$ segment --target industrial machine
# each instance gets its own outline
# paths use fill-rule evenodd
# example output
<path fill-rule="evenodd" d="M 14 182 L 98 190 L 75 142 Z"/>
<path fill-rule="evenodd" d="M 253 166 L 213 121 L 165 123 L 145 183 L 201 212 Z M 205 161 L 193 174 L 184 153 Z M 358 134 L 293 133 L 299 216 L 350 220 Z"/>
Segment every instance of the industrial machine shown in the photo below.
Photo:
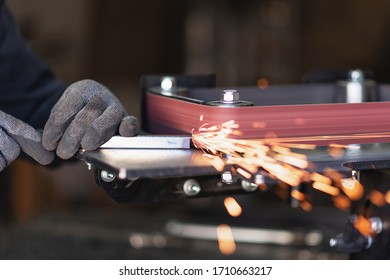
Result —
<path fill-rule="evenodd" d="M 299 242 L 302 233 L 291 231 L 295 237 L 285 244 L 319 244 L 323 242 L 333 250 L 348 253 L 350 258 L 365 259 L 390 259 L 389 223 L 390 203 L 390 189 L 388 184 L 390 177 L 390 85 L 383 85 L 364 78 L 364 71 L 352 69 L 344 79 L 330 82 L 271 86 L 260 84 L 255 87 L 215 88 L 215 75 L 188 76 L 184 75 L 154 75 L 141 77 L 142 105 L 142 134 L 132 139 L 113 138 L 96 151 L 80 151 L 78 155 L 94 171 L 96 183 L 118 202 L 152 202 L 244 194 L 266 196 L 277 187 L 287 193 L 286 200 L 291 207 L 301 207 L 303 202 L 295 195 L 297 191 L 307 197 L 318 197 L 318 193 L 307 181 L 295 186 L 281 184 L 277 177 L 268 176 L 261 172 L 244 176 L 229 164 L 225 165 L 222 170 L 217 170 L 203 154 L 208 152 L 195 148 L 190 136 L 205 123 L 211 126 L 234 120 L 239 126 L 239 139 L 265 139 L 293 144 L 315 144 L 315 149 L 299 150 L 310 163 L 311 172 L 328 176 L 331 181 L 338 180 L 329 175 L 329 170 L 346 180 L 363 186 L 363 195 L 350 200 L 349 211 L 344 232 L 332 237 L 318 231 L 308 230 L 303 236 L 321 235 L 317 242 Z M 184 238 L 196 238 L 185 230 L 192 225 L 177 222 L 167 225 L 167 235 Z M 196 228 L 200 239 L 204 238 L 201 233 L 207 232 L 207 226 L 198 224 Z M 337 190 L 344 198 L 348 198 L 348 188 Z M 330 147 L 337 147 L 337 155 L 329 151 Z M 273 235 L 277 237 L 278 230 L 274 229 Z M 257 242 L 275 242 L 269 239 Z M 237 237 L 240 228 L 236 227 Z M 259 236 L 265 232 L 256 232 Z M 280 207 L 279 202 L 273 207 Z M 244 242 L 251 242 L 243 237 Z"/>

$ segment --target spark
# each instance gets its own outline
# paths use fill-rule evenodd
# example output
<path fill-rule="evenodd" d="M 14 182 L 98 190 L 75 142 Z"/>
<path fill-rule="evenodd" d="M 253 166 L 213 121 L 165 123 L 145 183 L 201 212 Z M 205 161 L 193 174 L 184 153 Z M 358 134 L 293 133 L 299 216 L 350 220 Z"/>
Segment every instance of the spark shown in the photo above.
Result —
<path fill-rule="evenodd" d="M 240 126 L 231 120 L 220 125 L 211 125 L 205 124 L 200 127 L 197 133 L 193 133 L 192 138 L 195 147 L 206 153 L 219 157 L 225 156 L 227 158 L 226 162 L 210 157 L 211 163 L 218 171 L 224 170 L 224 165 L 228 165 L 237 166 L 236 171 L 246 179 L 250 179 L 256 174 L 263 169 L 270 177 L 275 178 L 291 186 L 297 186 L 303 181 L 307 180 L 308 173 L 303 170 L 309 168 L 309 163 L 306 155 L 291 151 L 292 148 L 298 149 L 302 148 L 313 149 L 317 146 L 310 144 L 305 144 L 287 143 L 287 146 L 282 143 L 275 143 L 267 139 L 241 139 L 230 137 L 240 135 L 238 128 Z"/>
<path fill-rule="evenodd" d="M 334 206 L 341 210 L 345 211 L 349 210 L 351 206 L 351 202 L 349 198 L 345 196 L 340 194 L 340 195 L 333 197 Z"/>
<path fill-rule="evenodd" d="M 356 201 L 362 198 L 364 194 L 364 188 L 361 183 L 360 184 L 357 180 L 350 178 L 346 178 L 341 180 L 341 186 L 344 192 L 352 201 Z"/>
<path fill-rule="evenodd" d="M 261 89 L 266 89 L 269 85 L 269 81 L 267 79 L 263 78 L 259 78 L 257 81 L 257 86 Z"/>
<path fill-rule="evenodd" d="M 304 211 L 309 212 L 311 211 L 313 207 L 311 203 L 306 200 L 305 200 L 301 202 L 300 201 L 300 206 Z"/>
<path fill-rule="evenodd" d="M 310 177 L 311 180 L 314 181 L 320 182 L 328 185 L 331 185 L 332 181 L 330 178 L 321 174 L 315 172 L 311 174 Z"/>
<path fill-rule="evenodd" d="M 217 227 L 217 235 L 219 247 L 220 252 L 225 255 L 232 255 L 236 250 L 236 246 L 231 228 L 228 224 L 222 224 Z"/>
<path fill-rule="evenodd" d="M 371 228 L 371 224 L 370 220 L 365 217 L 361 215 L 358 215 L 353 223 L 354 226 L 363 236 L 368 237 L 370 236 L 372 232 Z"/>
<path fill-rule="evenodd" d="M 302 182 L 313 181 L 313 188 L 336 197 L 340 192 L 340 188 L 332 185 L 332 177 L 313 172 L 308 171 L 310 164 L 305 154 L 291 150 L 294 149 L 315 149 L 317 145 L 296 143 L 292 138 L 287 139 L 287 143 L 277 141 L 273 138 L 265 139 L 238 139 L 233 136 L 240 136 L 239 125 L 231 120 L 218 125 L 203 124 L 196 133 L 193 133 L 192 138 L 195 147 L 209 155 L 210 162 L 218 171 L 222 171 L 228 166 L 234 167 L 235 172 L 244 178 L 250 181 L 258 172 L 263 172 L 270 177 L 283 182 L 290 186 L 294 187 L 299 186 Z M 345 146 L 335 144 L 331 146 L 340 149 Z M 223 156 L 227 160 L 222 160 Z M 334 176 L 339 174 L 331 174 Z"/>
<path fill-rule="evenodd" d="M 304 201 L 305 197 L 305 195 L 301 192 L 297 190 L 292 190 L 291 193 L 291 197 L 292 197 L 299 201 Z"/>
<path fill-rule="evenodd" d="M 314 188 L 330 195 L 335 196 L 339 194 L 340 192 L 341 191 L 337 188 L 327 184 L 320 182 L 316 181 L 312 183 L 313 188 Z"/>
<path fill-rule="evenodd" d="M 233 217 L 237 217 L 241 215 L 242 213 L 242 209 L 238 202 L 232 197 L 228 197 L 224 199 L 224 204 L 228 213 Z"/>
<path fill-rule="evenodd" d="M 291 138 L 278 138 L 275 133 L 267 132 L 265 139 L 239 139 L 244 135 L 238 130 L 239 126 L 232 120 L 218 125 L 203 124 L 197 132 L 193 131 L 192 140 L 195 147 L 202 150 L 213 166 L 222 173 L 228 169 L 230 177 L 234 174 L 252 182 L 256 183 L 256 175 L 263 175 L 278 181 L 277 188 L 274 188 L 275 194 L 284 199 L 291 197 L 297 200 L 301 208 L 306 211 L 311 211 L 313 206 L 308 200 L 309 196 L 296 188 L 305 183 L 311 183 L 313 189 L 322 192 L 331 196 L 335 207 L 345 211 L 351 207 L 351 202 L 359 200 L 364 196 L 364 186 L 357 180 L 350 178 L 345 178 L 343 174 L 327 166 L 320 174 L 311 170 L 313 166 L 304 153 L 300 153 L 299 150 L 314 150 L 317 146 L 314 142 L 333 141 L 328 146 L 328 154 L 333 157 L 338 158 L 344 154 L 346 149 L 354 149 L 351 145 L 336 144 L 337 141 L 354 140 L 367 138 L 371 139 L 390 138 L 390 133 L 371 133 L 347 135 L 319 136 L 314 136 Z M 217 229 L 218 239 L 220 251 L 225 255 L 233 254 L 236 249 L 231 228 L 227 225 L 220 225 Z M 390 191 L 383 193 L 373 190 L 368 196 L 373 204 L 380 207 L 390 203 Z M 368 236 L 372 234 L 370 220 L 362 215 L 357 217 L 354 225 L 363 235 Z M 234 217 L 240 215 L 242 210 L 240 205 L 232 198 L 228 198 L 223 202 L 229 214 Z M 268 124 L 261 122 L 254 122 L 252 128 L 265 128 Z M 259 189 L 265 182 L 258 182 Z"/>
<path fill-rule="evenodd" d="M 385 199 L 386 203 L 390 204 L 390 190 L 386 192 Z"/>
<path fill-rule="evenodd" d="M 377 206 L 380 207 L 384 206 L 386 204 L 385 195 L 382 193 L 376 190 L 373 190 L 370 194 L 369 198 L 372 203 Z"/>

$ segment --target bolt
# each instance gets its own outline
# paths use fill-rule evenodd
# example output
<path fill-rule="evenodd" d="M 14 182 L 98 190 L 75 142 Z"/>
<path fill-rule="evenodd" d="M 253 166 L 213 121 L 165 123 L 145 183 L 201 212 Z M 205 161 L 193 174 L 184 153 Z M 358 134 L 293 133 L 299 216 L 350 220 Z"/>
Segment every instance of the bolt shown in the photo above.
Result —
<path fill-rule="evenodd" d="M 258 189 L 258 186 L 254 183 L 249 182 L 244 180 L 242 180 L 241 183 L 242 188 L 246 191 L 248 192 L 252 192 Z"/>
<path fill-rule="evenodd" d="M 234 183 L 234 179 L 232 173 L 230 171 L 226 171 L 221 174 L 221 176 L 222 182 L 226 184 L 230 184 Z"/>
<path fill-rule="evenodd" d="M 334 248 L 335 247 L 338 245 L 338 240 L 334 238 L 331 238 L 329 242 L 330 247 Z"/>
<path fill-rule="evenodd" d="M 174 77 L 170 76 L 165 76 L 161 78 L 161 85 L 160 83 L 161 88 L 165 91 L 170 91 L 174 88 L 176 87 L 176 79 Z"/>
<path fill-rule="evenodd" d="M 363 82 L 364 80 L 364 76 L 363 71 L 362 71 L 358 69 L 354 69 L 356 70 L 351 70 L 349 73 L 349 77 L 352 82 Z"/>
<path fill-rule="evenodd" d="M 102 170 L 100 174 L 101 178 L 103 181 L 108 183 L 114 181 L 116 177 L 114 174 L 105 170 Z"/>
<path fill-rule="evenodd" d="M 225 89 L 227 90 L 223 90 L 222 97 L 221 96 L 221 101 L 225 103 L 231 103 L 238 102 L 240 98 L 239 92 L 237 90 L 233 89 Z"/>
<path fill-rule="evenodd" d="M 192 179 L 189 179 L 185 181 L 183 185 L 183 190 L 185 194 L 185 195 L 190 196 L 194 196 L 198 194 L 201 190 L 201 188 L 199 184 L 196 180 Z"/>

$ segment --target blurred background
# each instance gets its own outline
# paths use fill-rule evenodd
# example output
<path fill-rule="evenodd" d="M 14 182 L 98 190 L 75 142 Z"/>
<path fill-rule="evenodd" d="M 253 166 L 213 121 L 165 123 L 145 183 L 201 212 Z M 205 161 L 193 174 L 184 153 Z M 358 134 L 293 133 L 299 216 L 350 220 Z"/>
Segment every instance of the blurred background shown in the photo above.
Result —
<path fill-rule="evenodd" d="M 370 1 L 366 0 L 323 1 L 315 0 L 217 0 L 213 1 L 199 0 L 182 1 L 177 0 L 110 1 L 96 0 L 36 0 L 32 1 L 10 0 L 6 2 L 19 23 L 22 34 L 42 60 L 49 64 L 60 79 L 70 83 L 85 78 L 97 79 L 115 92 L 130 114 L 140 116 L 140 100 L 139 77 L 148 74 L 216 74 L 218 86 L 252 86 L 262 77 L 272 84 L 301 83 L 307 74 L 315 70 L 342 70 L 354 68 L 371 69 L 376 80 L 382 83 L 390 83 L 390 40 L 387 33 L 390 22 L 390 2 L 385 0 Z M 131 243 L 130 232 L 159 232 L 167 220 L 213 213 L 217 217 L 224 217 L 222 198 L 153 204 L 121 205 L 113 201 L 97 187 L 92 175 L 83 163 L 68 164 L 55 170 L 49 170 L 19 160 L 0 174 L 1 186 L 0 208 L 1 224 L 0 258 L 224 258 L 346 258 L 343 254 L 330 253 L 321 247 L 311 251 L 306 248 L 283 249 L 272 247 L 246 248 L 231 256 L 223 256 L 214 242 L 211 247 L 202 243 L 185 243 L 179 240 L 172 241 L 157 234 L 150 236 L 138 235 Z M 307 214 L 300 210 L 281 207 L 280 213 L 267 214 L 266 222 L 273 223 L 285 210 L 295 217 Z M 342 228 L 346 215 L 335 208 L 331 214 L 334 225 Z M 257 198 L 241 198 L 244 204 L 253 205 Z M 251 214 L 259 223 L 264 223 L 260 209 L 258 217 Z"/>

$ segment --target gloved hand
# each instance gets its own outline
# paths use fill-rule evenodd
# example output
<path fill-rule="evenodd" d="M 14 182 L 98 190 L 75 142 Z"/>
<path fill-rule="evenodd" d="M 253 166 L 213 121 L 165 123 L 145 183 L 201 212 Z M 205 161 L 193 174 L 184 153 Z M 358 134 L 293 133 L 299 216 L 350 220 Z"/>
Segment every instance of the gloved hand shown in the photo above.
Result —
<path fill-rule="evenodd" d="M 46 150 L 42 147 L 41 140 L 42 139 L 41 134 L 29 125 L 18 119 L 1 111 L 0 112 L 0 171 L 2 170 L 18 157 L 21 150 L 22 150 L 38 162 L 45 165 L 51 163 L 54 158 L 54 153 Z"/>
<path fill-rule="evenodd" d="M 80 146 L 86 150 L 94 150 L 107 141 L 119 130 L 119 135 L 128 137 L 136 135 L 139 132 L 136 118 L 128 115 L 123 107 L 116 97 L 105 87 L 97 82 L 92 80 L 83 80 L 70 85 L 64 92 L 62 96 L 52 109 L 50 116 L 44 128 L 42 139 L 43 147 L 49 151 L 56 151 L 57 155 L 63 159 L 68 159 L 75 155 Z"/>

